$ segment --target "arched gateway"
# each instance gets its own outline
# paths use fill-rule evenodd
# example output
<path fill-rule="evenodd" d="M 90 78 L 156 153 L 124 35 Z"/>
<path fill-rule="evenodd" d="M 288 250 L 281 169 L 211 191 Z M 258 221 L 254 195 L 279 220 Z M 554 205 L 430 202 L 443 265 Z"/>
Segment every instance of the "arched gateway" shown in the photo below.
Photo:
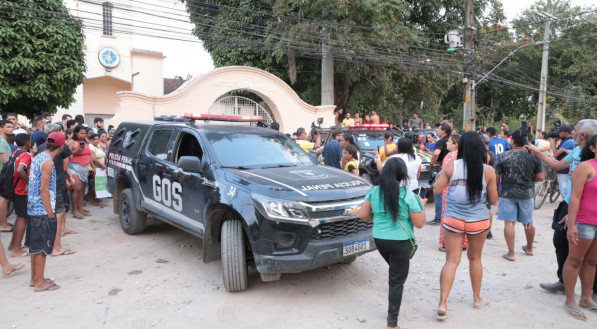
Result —
<path fill-rule="evenodd" d="M 317 118 L 324 117 L 324 126 L 331 126 L 334 122 L 333 112 L 335 105 L 312 106 L 302 101 L 296 93 L 282 80 L 270 73 L 257 68 L 241 66 L 231 66 L 216 69 L 202 76 L 189 80 L 174 92 L 165 96 L 153 97 L 134 91 L 119 91 L 120 102 L 114 117 L 110 120 L 110 124 L 117 125 L 124 121 L 152 120 L 154 116 L 165 115 L 182 115 L 186 113 L 208 113 L 211 106 L 221 96 L 233 90 L 243 90 L 251 92 L 262 98 L 267 104 L 273 116 L 273 120 L 280 122 L 280 131 L 290 133 L 300 127 L 305 127 L 308 131 L 312 121 L 316 122 Z"/>

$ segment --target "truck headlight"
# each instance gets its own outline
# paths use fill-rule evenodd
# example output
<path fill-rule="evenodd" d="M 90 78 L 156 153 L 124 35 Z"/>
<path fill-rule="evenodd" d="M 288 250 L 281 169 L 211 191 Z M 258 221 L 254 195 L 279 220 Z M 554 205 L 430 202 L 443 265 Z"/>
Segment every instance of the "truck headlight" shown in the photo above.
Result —
<path fill-rule="evenodd" d="M 306 209 L 299 203 L 294 201 L 283 200 L 271 198 L 256 194 L 252 194 L 252 197 L 256 204 L 265 214 L 269 218 L 295 222 L 307 223 L 309 219 Z"/>

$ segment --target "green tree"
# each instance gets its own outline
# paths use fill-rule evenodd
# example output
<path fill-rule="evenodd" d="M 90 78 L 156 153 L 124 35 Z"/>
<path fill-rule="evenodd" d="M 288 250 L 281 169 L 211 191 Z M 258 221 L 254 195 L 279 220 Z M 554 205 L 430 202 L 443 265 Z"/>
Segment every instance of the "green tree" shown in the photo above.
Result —
<path fill-rule="evenodd" d="M 191 20 L 195 25 L 195 34 L 201 39 L 217 66 L 230 65 L 249 65 L 269 71 L 289 83 L 302 99 L 313 104 L 320 104 L 320 57 L 322 40 L 331 47 L 335 62 L 335 104 L 341 107 L 364 114 L 373 109 L 390 120 L 400 120 L 417 111 L 429 120 L 441 119 L 440 107 L 451 87 L 459 84 L 458 72 L 461 60 L 457 54 L 446 54 L 442 36 L 450 27 L 462 24 L 463 4 L 461 0 L 426 1 L 412 0 L 390 0 L 386 1 L 368 0 L 347 1 L 341 0 L 269 0 L 246 1 L 242 0 L 207 0 L 202 2 L 186 1 Z M 499 0 L 476 1 L 475 10 L 480 19 L 477 24 L 498 20 L 503 16 Z M 481 15 L 487 10 L 492 14 L 485 16 Z"/>
<path fill-rule="evenodd" d="M 14 112 L 31 117 L 44 111 L 55 112 L 58 107 L 69 107 L 74 101 L 73 96 L 78 85 L 83 83 L 85 69 L 85 58 L 82 48 L 84 42 L 83 25 L 81 21 L 71 16 L 63 4 L 62 0 L 0 0 L 0 9 L 4 16 L 0 21 L 0 92 L 0 109 L 5 112 Z"/>

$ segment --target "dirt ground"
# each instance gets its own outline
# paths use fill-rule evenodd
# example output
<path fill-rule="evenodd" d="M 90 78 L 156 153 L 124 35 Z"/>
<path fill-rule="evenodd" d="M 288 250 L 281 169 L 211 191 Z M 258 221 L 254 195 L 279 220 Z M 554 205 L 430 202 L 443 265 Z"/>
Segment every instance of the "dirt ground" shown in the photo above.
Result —
<path fill-rule="evenodd" d="M 299 274 L 282 275 L 281 281 L 265 283 L 253 270 L 247 292 L 227 293 L 223 287 L 219 262 L 204 264 L 201 259 L 201 240 L 166 224 L 151 225 L 145 233 L 137 236 L 129 236 L 122 232 L 117 216 L 107 208 L 92 208 L 95 215 L 84 220 L 67 218 L 68 227 L 79 232 L 64 237 L 63 246 L 76 250 L 76 255 L 48 257 L 46 276 L 54 278 L 61 287 L 58 291 L 35 293 L 28 285 L 30 265 L 29 258 L 10 259 L 12 263 L 23 262 L 28 266 L 11 278 L 1 278 L 0 328 L 210 328 L 385 328 L 387 301 L 387 265 L 377 252 L 368 253 L 350 265 L 335 265 Z M 421 246 L 413 261 L 405 288 L 399 324 L 411 328 L 597 328 L 597 314 L 588 313 L 589 321 L 583 322 L 568 317 L 561 308 L 565 296 L 545 293 L 539 286 L 540 282 L 556 281 L 556 267 L 550 222 L 555 205 L 547 203 L 536 214 L 535 222 L 537 229 L 535 256 L 525 256 L 521 249 L 524 242 L 522 227 L 517 227 L 517 261 L 509 262 L 500 257 L 505 251 L 502 223 L 494 222 L 494 239 L 485 243 L 483 293 L 491 304 L 482 310 L 473 310 L 467 259 L 463 257 L 449 301 L 449 318 L 441 324 L 434 319 L 439 295 L 439 274 L 446 255 L 437 250 L 439 226 L 427 226 L 415 232 Z M 10 233 L 2 233 L 1 238 L 5 248 L 10 240 Z M 432 217 L 433 205 L 427 205 L 427 219 Z"/>

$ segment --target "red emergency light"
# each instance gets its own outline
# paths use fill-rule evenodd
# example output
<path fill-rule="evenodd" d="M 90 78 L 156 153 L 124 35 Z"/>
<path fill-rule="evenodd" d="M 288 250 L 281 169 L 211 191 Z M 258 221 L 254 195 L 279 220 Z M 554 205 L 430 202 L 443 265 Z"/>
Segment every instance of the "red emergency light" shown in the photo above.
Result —
<path fill-rule="evenodd" d="M 263 116 L 233 116 L 225 115 L 205 114 L 201 114 L 185 113 L 184 116 L 185 119 L 196 120 L 205 120 L 218 121 L 241 122 L 254 122 L 263 121 Z"/>
<path fill-rule="evenodd" d="M 350 125 L 346 126 L 346 128 L 351 129 L 367 128 L 372 129 L 386 129 L 391 128 L 394 126 L 391 124 L 356 124 L 354 125 Z"/>

